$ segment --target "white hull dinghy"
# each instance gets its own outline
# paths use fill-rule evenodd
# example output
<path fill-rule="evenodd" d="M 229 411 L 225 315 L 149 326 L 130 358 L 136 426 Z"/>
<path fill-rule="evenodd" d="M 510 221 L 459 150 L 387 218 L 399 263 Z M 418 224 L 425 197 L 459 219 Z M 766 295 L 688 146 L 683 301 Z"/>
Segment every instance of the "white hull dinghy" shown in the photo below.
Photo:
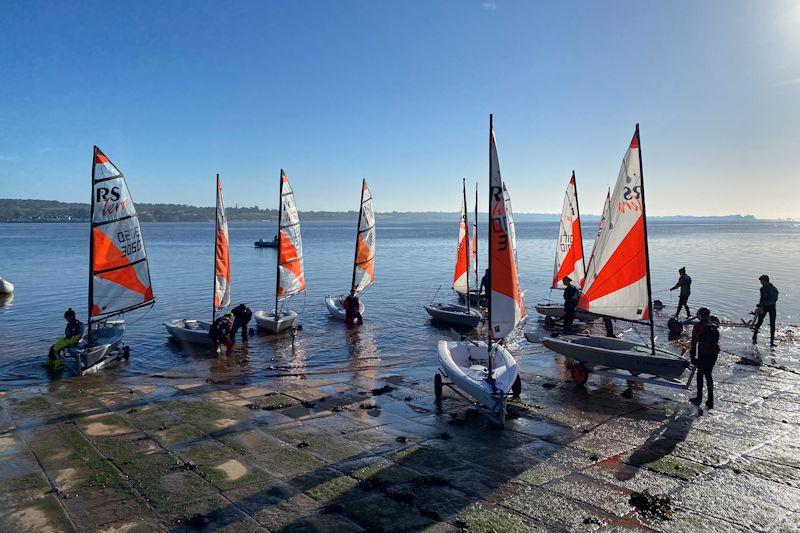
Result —
<path fill-rule="evenodd" d="M 483 315 L 476 309 L 464 306 L 453 304 L 433 303 L 424 307 L 428 314 L 435 320 L 448 324 L 464 328 L 475 328 L 483 319 Z"/>
<path fill-rule="evenodd" d="M 62 351 L 60 356 L 65 365 L 77 374 L 81 375 L 99 370 L 119 358 L 129 356 L 129 348 L 121 343 L 125 330 L 124 321 L 109 318 L 155 303 L 150 277 L 148 260 L 137 214 L 124 176 L 96 145 L 93 152 L 90 253 L 88 315 L 85 337 L 79 343 Z"/>
<path fill-rule="evenodd" d="M 217 310 L 230 306 L 231 302 L 231 276 L 229 243 L 227 218 L 225 214 L 224 202 L 221 181 L 218 173 L 216 179 L 216 208 L 214 258 L 214 277 L 212 287 L 212 322 L 188 319 L 175 319 L 164 323 L 165 328 L 172 337 L 183 342 L 200 345 L 214 345 L 209 333 L 216 316 Z"/>
<path fill-rule="evenodd" d="M 287 309 L 281 309 L 280 302 L 307 290 L 304 274 L 304 260 L 299 217 L 293 190 L 282 168 L 280 174 L 278 226 L 278 251 L 276 277 L 275 305 L 273 309 L 268 311 L 260 310 L 253 313 L 257 326 L 271 333 L 280 333 L 294 328 L 298 319 L 297 312 Z"/>
<path fill-rule="evenodd" d="M 376 231 L 373 204 L 373 198 L 365 179 L 362 180 L 361 196 L 357 229 L 350 293 L 355 297 L 374 284 L 375 278 Z M 344 296 L 333 297 L 329 295 L 325 297 L 326 308 L 331 316 L 344 321 L 346 317 L 343 305 Z M 365 306 L 359 297 L 359 313 L 364 316 Z"/>
<path fill-rule="evenodd" d="M 441 399 L 442 385 L 452 385 L 476 402 L 488 409 L 489 418 L 499 426 L 504 426 L 506 411 L 505 405 L 508 397 L 518 385 L 518 364 L 508 350 L 498 343 L 493 344 L 491 352 L 492 360 L 491 377 L 487 359 L 488 345 L 482 341 L 476 343 L 448 341 L 439 341 L 437 347 L 441 375 L 450 380 L 449 384 L 442 381 L 441 376 L 436 375 L 436 397 Z"/>
<path fill-rule="evenodd" d="M 470 277 L 472 273 L 469 262 L 472 258 L 470 237 L 469 232 L 469 224 L 467 212 L 465 180 L 462 180 L 462 201 L 453 282 L 453 290 L 458 294 L 470 295 Z M 483 318 L 478 310 L 473 308 L 469 298 L 466 298 L 466 306 L 452 304 L 434 303 L 424 306 L 427 313 L 436 321 L 464 328 L 475 328 Z"/>
<path fill-rule="evenodd" d="M 267 311 L 260 310 L 253 314 L 256 322 L 259 327 L 272 333 L 280 333 L 292 329 L 297 321 L 299 315 L 294 310 L 286 309 L 281 309 L 276 319 L 275 310 Z"/>
<path fill-rule="evenodd" d="M 342 320 L 345 320 L 346 316 L 345 310 L 343 304 L 344 296 L 332 296 L 328 295 L 325 299 L 326 307 L 330 315 L 335 318 Z M 359 299 L 359 312 L 363 317 L 365 310 L 365 305 L 363 301 Z"/>
<path fill-rule="evenodd" d="M 14 285 L 8 281 L 0 277 L 0 294 L 12 294 L 14 290 Z"/>
<path fill-rule="evenodd" d="M 573 380 L 581 384 L 585 383 L 590 369 L 608 376 L 669 386 L 689 386 L 674 382 L 690 365 L 684 357 L 656 348 L 655 343 L 647 234 L 645 192 L 642 169 L 639 129 L 638 124 L 623 161 L 615 188 L 608 200 L 587 271 L 586 282 L 578 305 L 581 310 L 602 316 L 640 323 L 650 322 L 650 345 L 644 345 L 615 338 L 571 335 L 554 338 L 543 338 L 542 343 L 551 350 L 578 361 L 572 367 Z M 642 378 L 639 374 L 648 374 L 656 379 Z M 609 370 L 622 370 L 631 374 L 620 374 Z"/>
<path fill-rule="evenodd" d="M 563 318 L 565 314 L 565 309 L 563 304 L 543 303 L 535 306 L 536 311 L 540 314 L 546 317 L 557 318 Z M 575 315 L 575 319 L 580 321 L 589 322 L 599 318 L 598 316 L 580 309 L 577 309 Z"/>
<path fill-rule="evenodd" d="M 519 394 L 521 387 L 518 377 L 518 364 L 502 342 L 525 317 L 524 297 L 519 285 L 515 242 L 510 197 L 501 178 L 491 116 L 490 114 L 489 157 L 489 223 L 488 267 L 491 290 L 488 295 L 487 316 L 487 342 L 475 342 L 464 339 L 460 341 L 440 341 L 437 346 L 440 371 L 434 378 L 435 391 L 437 400 L 441 399 L 442 386 L 447 385 L 456 392 L 473 400 L 481 407 L 492 423 L 503 426 L 506 418 L 506 403 L 510 392 L 515 395 Z M 443 376 L 451 381 L 445 384 Z"/>

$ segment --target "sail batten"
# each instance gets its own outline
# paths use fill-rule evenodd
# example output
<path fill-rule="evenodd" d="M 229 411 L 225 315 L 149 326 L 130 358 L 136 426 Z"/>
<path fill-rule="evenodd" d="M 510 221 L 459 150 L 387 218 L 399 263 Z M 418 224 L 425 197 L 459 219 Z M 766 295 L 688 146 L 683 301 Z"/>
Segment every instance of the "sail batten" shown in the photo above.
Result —
<path fill-rule="evenodd" d="M 490 125 L 490 204 L 489 221 L 490 281 L 491 289 L 489 307 L 490 338 L 497 340 L 505 338 L 525 316 L 525 311 L 523 295 L 520 291 L 516 260 L 516 246 L 513 219 L 509 197 L 501 176 L 494 132 Z"/>
<path fill-rule="evenodd" d="M 146 251 L 137 214 L 123 174 L 118 169 L 99 148 L 95 146 L 93 156 L 91 221 L 89 308 L 89 321 L 96 320 L 123 313 L 154 302 Z"/>
<path fill-rule="evenodd" d="M 574 171 L 567 187 L 564 199 L 556 249 L 554 271 L 551 288 L 566 288 L 562 281 L 564 277 L 570 277 L 573 285 L 580 286 L 584 285 L 585 273 L 584 253 L 575 175 Z"/>
<path fill-rule="evenodd" d="M 362 182 L 362 187 L 358 226 L 356 237 L 356 243 L 351 290 L 354 294 L 364 291 L 374 283 L 375 279 L 374 266 L 376 237 L 375 220 L 372 195 L 365 178 Z"/>
<path fill-rule="evenodd" d="M 586 281 L 579 305 L 581 309 L 605 316 L 634 321 L 648 320 L 650 311 L 649 276 L 647 260 L 646 229 L 644 215 L 644 195 L 639 148 L 638 128 L 625 154 L 614 190 L 609 196 L 586 274 Z"/>

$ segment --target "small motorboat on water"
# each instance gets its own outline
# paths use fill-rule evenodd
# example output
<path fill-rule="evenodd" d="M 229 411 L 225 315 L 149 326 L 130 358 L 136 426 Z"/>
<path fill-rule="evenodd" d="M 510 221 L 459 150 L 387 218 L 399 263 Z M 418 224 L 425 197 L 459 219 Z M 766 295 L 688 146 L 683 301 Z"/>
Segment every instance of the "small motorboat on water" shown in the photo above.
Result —
<path fill-rule="evenodd" d="M 304 264 L 302 242 L 299 217 L 292 188 L 284 171 L 281 168 L 279 184 L 279 207 L 277 243 L 278 250 L 276 276 L 275 307 L 270 310 L 258 310 L 253 315 L 258 327 L 272 333 L 280 333 L 294 328 L 298 318 L 297 312 L 287 309 L 281 309 L 280 303 L 306 290 L 306 284 L 304 276 Z"/>
<path fill-rule="evenodd" d="M 331 316 L 338 319 L 345 320 L 346 315 L 343 303 L 345 296 L 333 296 L 329 295 L 325 297 L 326 307 Z M 365 309 L 365 303 L 359 298 L 359 313 L 363 316 Z"/>
<path fill-rule="evenodd" d="M 189 319 L 176 319 L 165 322 L 164 327 L 171 336 L 177 340 L 189 343 L 203 345 L 212 345 L 213 342 L 209 334 L 210 329 L 216 317 L 216 311 L 231 305 L 231 281 L 230 256 L 227 218 L 225 214 L 223 192 L 220 178 L 218 173 L 216 179 L 216 203 L 213 292 L 212 305 L 212 318 L 211 322 Z"/>
<path fill-rule="evenodd" d="M 462 201 L 453 282 L 453 292 L 469 295 L 470 291 L 470 276 L 472 272 L 470 266 L 471 252 L 468 217 L 467 212 L 465 180 L 462 180 Z M 465 298 L 466 305 L 438 303 L 433 303 L 424 306 L 425 310 L 434 320 L 462 328 L 475 328 L 482 320 L 482 315 L 478 310 L 473 308 L 469 298 Z M 477 282 L 477 271 L 475 276 Z"/>
<path fill-rule="evenodd" d="M 277 248 L 279 245 L 279 240 L 277 234 L 271 241 L 267 241 L 260 239 L 254 242 L 254 246 L 257 248 Z"/>
<path fill-rule="evenodd" d="M 88 311 L 88 322 L 83 336 L 78 343 L 61 351 L 60 358 L 65 365 L 78 375 L 94 372 L 123 357 L 127 359 L 130 353 L 129 348 L 122 343 L 125 329 L 124 320 L 111 318 L 155 303 L 151 284 L 148 260 L 139 222 L 124 176 L 96 145 L 93 154 L 92 182 L 90 268 Z"/>
<path fill-rule="evenodd" d="M 0 294 L 12 294 L 14 291 L 14 285 L 10 282 L 0 277 Z"/>
<path fill-rule="evenodd" d="M 364 178 L 362 182 L 361 195 L 357 228 L 350 294 L 357 296 L 375 283 L 375 277 L 376 229 L 372 194 Z M 335 296 L 327 295 L 325 299 L 326 307 L 331 316 L 338 319 L 345 320 L 346 316 L 343 304 L 345 296 Z M 359 297 L 359 313 L 363 317 L 365 310 L 365 306 Z"/>
<path fill-rule="evenodd" d="M 509 194 L 501 178 L 491 116 L 490 116 L 489 155 L 489 211 L 492 215 L 489 220 L 488 273 L 491 286 L 487 317 L 486 342 L 476 342 L 463 338 L 459 341 L 440 341 L 437 345 L 439 372 L 433 377 L 437 401 L 442 398 L 442 386 L 448 386 L 456 392 L 476 402 L 494 425 L 504 426 L 506 418 L 506 403 L 509 396 L 519 394 L 521 387 L 518 374 L 518 363 L 504 345 L 504 340 L 525 317 L 524 296 L 519 286 L 515 234 Z"/>

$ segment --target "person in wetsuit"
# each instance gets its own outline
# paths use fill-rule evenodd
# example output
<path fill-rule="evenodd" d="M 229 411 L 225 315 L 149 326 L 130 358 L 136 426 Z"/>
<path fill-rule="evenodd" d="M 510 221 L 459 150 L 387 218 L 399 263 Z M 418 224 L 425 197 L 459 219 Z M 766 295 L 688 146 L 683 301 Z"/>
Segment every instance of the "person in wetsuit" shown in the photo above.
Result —
<path fill-rule="evenodd" d="M 352 327 L 363 324 L 363 318 L 360 312 L 360 303 L 358 298 L 354 292 L 351 292 L 342 302 L 345 312 L 345 322 L 348 327 Z"/>
<path fill-rule="evenodd" d="M 692 281 L 691 277 L 686 274 L 686 267 L 679 268 L 679 278 L 677 282 L 670 290 L 680 289 L 678 307 L 675 316 L 677 319 L 682 308 L 685 308 L 687 314 L 687 318 L 692 316 L 691 315 L 688 305 L 688 301 L 691 293 L 691 285 Z"/>
<path fill-rule="evenodd" d="M 248 325 L 252 317 L 252 312 L 245 304 L 241 303 L 232 310 L 233 318 L 233 322 L 230 336 L 231 340 L 235 339 L 236 333 L 240 328 L 242 332 L 242 340 L 248 340 Z"/>
<path fill-rule="evenodd" d="M 233 346 L 232 332 L 233 314 L 227 313 L 224 315 L 216 319 L 212 324 L 209 330 L 209 335 L 212 341 L 213 351 L 217 352 L 220 345 L 222 344 L 226 346 L 226 355 L 229 356 L 232 354 Z"/>
<path fill-rule="evenodd" d="M 564 296 L 564 310 L 565 308 L 563 327 L 564 332 L 570 332 L 572 328 L 572 324 L 574 320 L 578 303 L 580 296 L 580 292 L 577 287 L 571 284 L 572 279 L 566 276 L 562 279 L 562 283 L 565 285 Z"/>
<path fill-rule="evenodd" d="M 63 350 L 78 343 L 84 332 L 85 328 L 83 323 L 77 320 L 75 312 L 70 308 L 63 314 L 67 322 L 64 333 L 64 337 L 61 338 L 52 345 L 49 351 L 47 360 L 45 366 L 55 369 L 63 368 L 63 364 L 59 357 L 59 353 Z"/>
<path fill-rule="evenodd" d="M 769 276 L 765 274 L 759 277 L 762 286 L 760 289 L 760 299 L 756 309 L 757 313 L 757 318 L 752 339 L 753 345 L 757 344 L 757 335 L 767 313 L 770 319 L 770 346 L 775 346 L 775 338 L 776 303 L 778 299 L 779 293 L 778 289 L 769 281 Z"/>
<path fill-rule="evenodd" d="M 479 291 L 487 297 L 489 295 L 491 288 L 491 278 L 489 269 L 487 268 L 480 282 Z"/>
<path fill-rule="evenodd" d="M 700 322 L 693 326 L 690 350 L 691 362 L 697 366 L 697 396 L 689 401 L 699 407 L 703 398 L 703 383 L 705 378 L 708 393 L 706 404 L 707 409 L 714 409 L 714 390 L 712 374 L 720 349 L 718 341 L 720 336 L 717 325 L 710 321 L 710 310 L 704 307 L 699 309 L 697 315 Z"/>

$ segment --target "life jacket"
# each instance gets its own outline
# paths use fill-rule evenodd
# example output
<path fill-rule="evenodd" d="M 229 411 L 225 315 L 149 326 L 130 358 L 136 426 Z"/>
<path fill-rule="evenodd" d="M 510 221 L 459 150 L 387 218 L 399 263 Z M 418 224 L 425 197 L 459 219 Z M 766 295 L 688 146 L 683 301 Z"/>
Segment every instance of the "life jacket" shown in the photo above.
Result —
<path fill-rule="evenodd" d="M 697 352 L 699 354 L 718 355 L 720 351 L 719 342 L 720 335 L 717 327 L 709 323 L 705 323 L 698 336 Z"/>
<path fill-rule="evenodd" d="M 83 331 L 83 325 L 79 320 L 75 320 L 67 323 L 65 330 L 65 337 L 68 339 L 73 337 L 77 335 L 81 335 Z"/>

